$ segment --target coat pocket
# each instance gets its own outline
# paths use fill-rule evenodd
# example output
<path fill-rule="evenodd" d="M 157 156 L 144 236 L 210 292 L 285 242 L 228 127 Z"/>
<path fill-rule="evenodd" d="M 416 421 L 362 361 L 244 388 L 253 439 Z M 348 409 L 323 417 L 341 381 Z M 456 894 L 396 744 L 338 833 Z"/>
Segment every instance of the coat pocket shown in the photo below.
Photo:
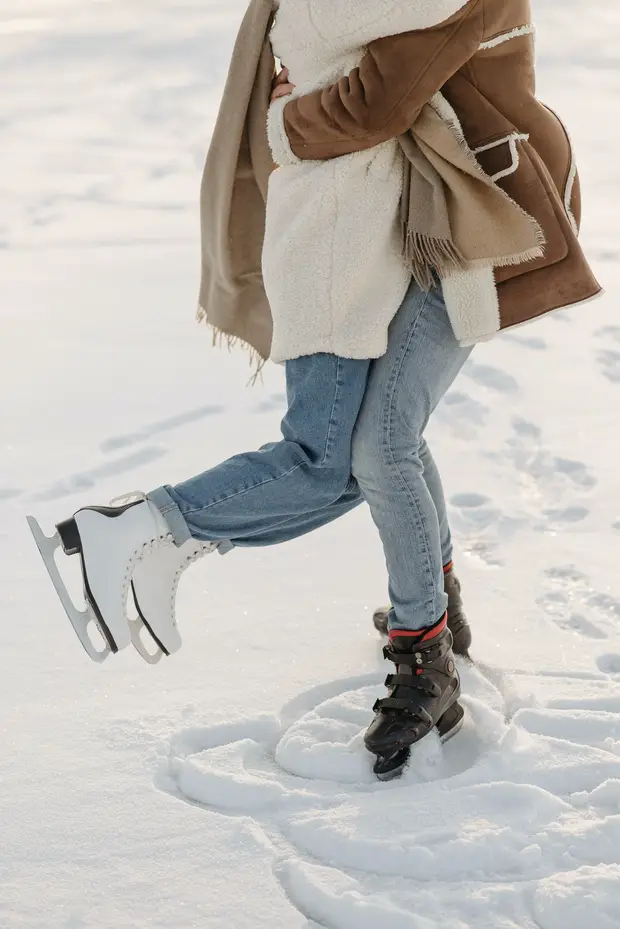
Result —
<path fill-rule="evenodd" d="M 510 136 L 479 146 L 476 150 L 476 156 L 483 170 L 527 213 L 537 220 L 544 234 L 545 240 L 543 257 L 527 262 L 527 270 L 531 271 L 550 266 L 561 261 L 568 255 L 569 248 L 560 217 L 564 207 L 558 192 L 546 167 L 526 137 L 514 132 Z M 497 268 L 495 274 L 498 283 L 524 273 L 525 264 Z"/>

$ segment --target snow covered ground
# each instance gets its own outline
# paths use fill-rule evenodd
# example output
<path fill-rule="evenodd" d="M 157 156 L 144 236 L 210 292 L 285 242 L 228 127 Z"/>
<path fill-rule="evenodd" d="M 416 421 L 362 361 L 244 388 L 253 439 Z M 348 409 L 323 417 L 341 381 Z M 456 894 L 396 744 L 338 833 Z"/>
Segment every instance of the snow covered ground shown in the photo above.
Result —
<path fill-rule="evenodd" d="M 464 732 L 442 749 L 431 737 L 419 747 L 402 782 L 375 784 L 359 737 L 384 671 L 369 615 L 386 588 L 380 548 L 366 511 L 285 547 L 205 559 L 185 577 L 178 602 L 185 649 L 153 670 L 128 652 L 98 668 L 85 657 L 53 594 L 24 520 L 33 511 L 47 527 L 84 503 L 181 479 L 234 452 L 277 437 L 284 396 L 280 369 L 268 367 L 262 384 L 249 389 L 246 357 L 211 350 L 209 334 L 193 322 L 197 282 L 197 196 L 200 171 L 243 1 L 231 0 L 6 0 L 0 10 L 1 127 L 0 224 L 0 925 L 4 929 L 431 929 L 441 923 L 459 929 L 612 929 L 620 927 L 620 480 L 617 463 L 620 398 L 620 234 L 617 228 L 619 170 L 620 12 L 616 0 L 538 0 L 540 94 L 569 120 L 583 173 L 586 245 L 608 294 L 600 303 L 547 319 L 478 349 L 434 420 L 431 439 L 445 476 L 479 670 L 463 669 L 468 719 Z"/>

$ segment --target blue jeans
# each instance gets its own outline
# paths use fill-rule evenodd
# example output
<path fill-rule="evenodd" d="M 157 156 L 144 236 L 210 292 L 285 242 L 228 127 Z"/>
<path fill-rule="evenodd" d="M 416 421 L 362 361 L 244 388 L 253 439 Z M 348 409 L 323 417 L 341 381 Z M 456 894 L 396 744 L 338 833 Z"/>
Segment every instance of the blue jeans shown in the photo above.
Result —
<path fill-rule="evenodd" d="M 148 495 L 164 515 L 178 545 L 191 538 L 219 542 L 222 554 L 234 547 L 271 545 L 292 539 L 328 523 L 366 501 L 382 539 L 389 576 L 389 591 L 393 606 L 390 628 L 417 630 L 437 622 L 447 608 L 442 567 L 452 560 L 452 543 L 440 477 L 423 434 L 431 414 L 466 360 L 471 349 L 461 348 L 455 340 L 439 287 L 427 294 L 413 282 L 390 328 L 387 354 L 376 360 L 353 360 L 322 353 L 286 362 L 287 411 L 282 423 L 282 440 L 234 457 L 178 486 L 158 488 Z"/>

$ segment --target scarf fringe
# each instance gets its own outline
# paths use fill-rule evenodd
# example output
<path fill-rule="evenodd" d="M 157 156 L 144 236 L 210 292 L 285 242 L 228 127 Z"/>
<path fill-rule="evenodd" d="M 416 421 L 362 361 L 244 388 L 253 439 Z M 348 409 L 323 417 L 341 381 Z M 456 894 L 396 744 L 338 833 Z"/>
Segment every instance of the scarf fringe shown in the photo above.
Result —
<path fill-rule="evenodd" d="M 422 233 L 410 231 L 405 223 L 404 230 L 405 234 L 404 255 L 407 264 L 411 269 L 413 277 L 420 288 L 428 293 L 432 288 L 434 283 L 434 273 L 438 274 L 441 279 L 451 270 L 464 268 L 465 263 L 463 257 L 451 240 L 435 238 Z"/>
<path fill-rule="evenodd" d="M 543 243 L 535 247 L 522 252 L 500 257 L 493 260 L 493 267 L 501 267 L 514 266 L 539 259 L 544 256 L 544 235 L 543 237 Z M 477 262 L 473 261 L 471 266 L 476 266 Z"/>
<path fill-rule="evenodd" d="M 209 320 L 207 311 L 200 303 L 197 309 L 196 318 L 199 323 L 205 323 L 212 331 L 212 347 L 217 348 L 226 347 L 229 352 L 238 347 L 248 352 L 250 367 L 255 369 L 253 374 L 249 381 L 247 386 L 255 386 L 258 380 L 262 378 L 262 373 L 267 361 L 257 350 L 254 346 L 239 336 L 235 336 L 218 327 Z"/>

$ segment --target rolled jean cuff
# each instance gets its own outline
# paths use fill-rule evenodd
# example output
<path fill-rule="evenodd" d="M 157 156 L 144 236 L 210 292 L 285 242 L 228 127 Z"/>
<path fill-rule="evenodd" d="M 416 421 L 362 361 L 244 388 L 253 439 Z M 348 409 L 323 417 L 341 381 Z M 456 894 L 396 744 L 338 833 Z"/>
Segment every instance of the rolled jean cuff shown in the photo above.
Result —
<path fill-rule="evenodd" d="M 186 521 L 178 506 L 165 487 L 160 487 L 147 494 L 147 499 L 155 505 L 166 521 L 176 544 L 180 547 L 192 537 L 190 530 Z"/>

